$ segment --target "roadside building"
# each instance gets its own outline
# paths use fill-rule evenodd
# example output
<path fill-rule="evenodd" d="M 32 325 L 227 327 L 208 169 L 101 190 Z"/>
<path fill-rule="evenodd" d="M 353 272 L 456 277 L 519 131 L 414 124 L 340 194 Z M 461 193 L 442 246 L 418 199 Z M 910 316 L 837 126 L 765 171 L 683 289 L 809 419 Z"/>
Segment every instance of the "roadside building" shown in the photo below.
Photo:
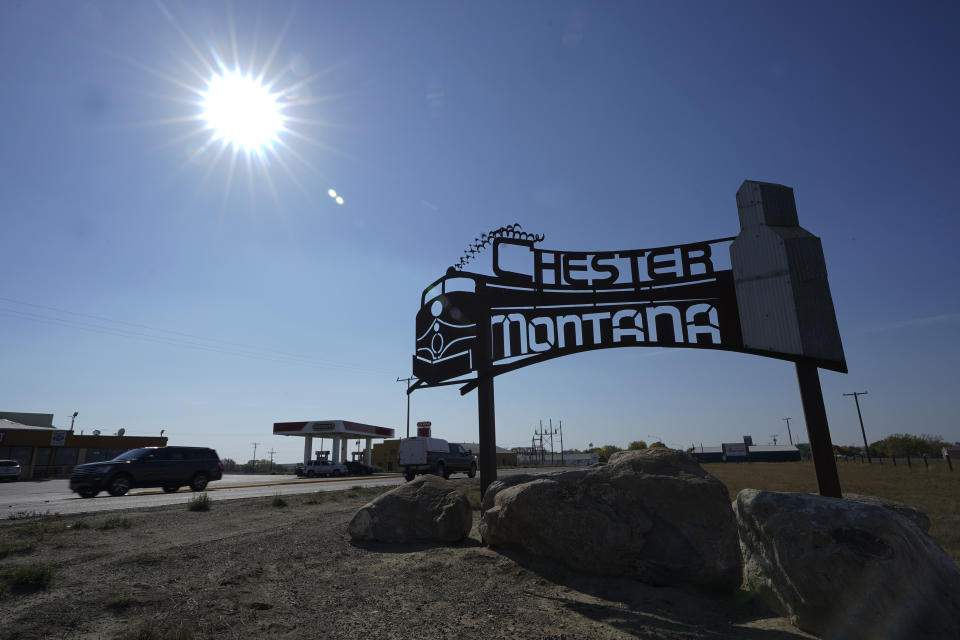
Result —
<path fill-rule="evenodd" d="M 388 472 L 398 472 L 399 469 L 397 464 L 398 460 L 400 439 L 390 439 L 379 443 L 374 443 L 371 458 L 371 464 L 376 470 Z"/>
<path fill-rule="evenodd" d="M 34 479 L 50 477 L 69 477 L 75 465 L 111 459 L 130 449 L 151 446 L 166 446 L 167 437 L 114 435 L 79 435 L 69 430 L 53 428 L 53 414 L 33 414 L 0 412 L 0 459 L 16 459 L 21 465 L 21 479 Z M 16 421 L 6 416 L 18 416 L 27 423 Z"/>
<path fill-rule="evenodd" d="M 700 463 L 724 462 L 724 455 L 723 448 L 719 446 L 714 447 L 710 446 L 707 447 L 699 446 L 690 454 Z"/>
<path fill-rule="evenodd" d="M 750 445 L 746 447 L 746 456 L 727 456 L 723 446 L 709 447 L 698 446 L 690 453 L 699 463 L 728 462 L 778 462 L 801 461 L 800 451 L 793 445 Z"/>
<path fill-rule="evenodd" d="M 801 460 L 801 456 L 797 447 L 792 445 L 755 445 L 748 448 L 748 456 L 750 461 L 759 462 L 792 462 Z"/>

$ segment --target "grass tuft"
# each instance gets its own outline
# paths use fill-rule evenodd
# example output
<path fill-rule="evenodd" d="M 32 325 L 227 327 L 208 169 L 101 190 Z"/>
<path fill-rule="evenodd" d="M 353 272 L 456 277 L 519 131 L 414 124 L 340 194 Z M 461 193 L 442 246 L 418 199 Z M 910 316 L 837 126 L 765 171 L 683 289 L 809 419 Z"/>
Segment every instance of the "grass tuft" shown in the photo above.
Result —
<path fill-rule="evenodd" d="M 108 530 L 120 528 L 127 529 L 131 527 L 133 523 L 129 520 L 125 518 L 118 518 L 110 518 L 105 521 L 97 528 L 100 530 Z"/>
<path fill-rule="evenodd" d="M 144 601 L 131 595 L 119 595 L 109 599 L 104 602 L 104 608 L 114 612 L 121 612 L 133 607 L 148 604 Z"/>
<path fill-rule="evenodd" d="M 311 494 L 305 498 L 304 503 L 313 505 L 314 504 L 322 504 L 326 502 L 331 500 L 331 495 L 333 492 L 322 491 L 318 491 L 312 494 Z"/>
<path fill-rule="evenodd" d="M 200 493 L 194 496 L 188 501 L 187 505 L 189 511 L 209 511 L 212 501 L 207 493 L 205 491 L 204 493 Z"/>
<path fill-rule="evenodd" d="M 280 494 L 274 494 L 271 504 L 275 507 L 286 507 L 288 503 Z"/>
<path fill-rule="evenodd" d="M 15 541 L 11 542 L 3 541 L 5 542 L 0 542 L 0 559 L 13 554 L 24 554 L 31 553 L 37 546 L 32 542 Z"/>
<path fill-rule="evenodd" d="M 189 623 L 181 622 L 174 626 L 166 627 L 158 626 L 157 622 L 143 621 L 137 628 L 133 630 L 133 634 L 122 636 L 134 640 L 194 640 L 196 636 L 194 629 Z"/>
<path fill-rule="evenodd" d="M 8 569 L 0 575 L 0 583 L 4 587 L 4 591 L 8 590 L 19 593 L 27 593 L 47 589 L 52 581 L 54 571 L 49 567 L 38 565 L 27 565 Z"/>

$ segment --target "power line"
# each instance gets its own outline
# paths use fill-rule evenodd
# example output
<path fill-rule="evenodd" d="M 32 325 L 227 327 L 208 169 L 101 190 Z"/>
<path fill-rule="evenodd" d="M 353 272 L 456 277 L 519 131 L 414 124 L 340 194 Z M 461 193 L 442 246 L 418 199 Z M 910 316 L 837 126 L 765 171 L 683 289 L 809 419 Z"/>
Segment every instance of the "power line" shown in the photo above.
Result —
<path fill-rule="evenodd" d="M 94 315 L 77 312 L 0 297 L 0 301 L 25 306 L 48 310 L 67 315 L 93 319 L 96 323 L 69 317 L 62 318 L 31 311 L 13 308 L 0 308 L 0 314 L 18 319 L 55 325 L 110 336 L 151 343 L 231 355 L 258 360 L 320 368 L 334 368 L 361 373 L 381 373 L 385 371 L 345 363 L 307 358 L 274 349 L 202 337 L 191 334 Z M 108 324 L 127 326 L 147 331 L 137 331 Z M 147 332 L 153 332 L 167 335 L 155 335 Z"/>

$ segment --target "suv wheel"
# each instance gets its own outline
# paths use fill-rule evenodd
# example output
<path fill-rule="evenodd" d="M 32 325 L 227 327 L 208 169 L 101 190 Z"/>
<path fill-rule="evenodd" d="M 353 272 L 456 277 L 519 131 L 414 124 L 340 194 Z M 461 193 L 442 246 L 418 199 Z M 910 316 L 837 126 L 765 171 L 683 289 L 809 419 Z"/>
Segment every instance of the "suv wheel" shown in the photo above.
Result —
<path fill-rule="evenodd" d="M 191 481 L 190 486 L 191 490 L 195 492 L 203 491 L 206 487 L 208 483 L 208 477 L 206 473 L 200 472 L 195 475 Z"/>
<path fill-rule="evenodd" d="M 441 477 L 448 478 L 450 474 L 446 470 L 445 466 L 443 462 L 438 462 L 435 472 L 436 475 Z"/>
<path fill-rule="evenodd" d="M 88 488 L 78 490 L 79 495 L 83 498 L 93 498 L 100 492 L 94 489 Z"/>
<path fill-rule="evenodd" d="M 415 474 L 411 472 L 408 472 L 403 475 L 407 482 L 411 481 L 415 478 Z"/>
<path fill-rule="evenodd" d="M 470 478 L 474 478 L 475 476 L 477 471 L 477 467 L 475 463 L 471 463 L 470 468 L 468 472 L 468 477 Z"/>
<path fill-rule="evenodd" d="M 332 473 L 333 477 L 340 477 L 341 475 L 341 471 L 338 469 L 334 469 Z"/>
<path fill-rule="evenodd" d="M 118 497 L 127 493 L 131 487 L 131 480 L 129 476 L 125 475 L 118 475 L 109 482 L 108 489 L 110 495 Z"/>
<path fill-rule="evenodd" d="M 312 470 L 310 470 L 306 472 L 306 476 L 309 478 L 311 478 L 315 477 L 316 473 Z"/>
<path fill-rule="evenodd" d="M 169 486 L 164 486 L 162 490 L 166 493 L 175 493 L 179 490 L 179 486 L 171 485 Z"/>

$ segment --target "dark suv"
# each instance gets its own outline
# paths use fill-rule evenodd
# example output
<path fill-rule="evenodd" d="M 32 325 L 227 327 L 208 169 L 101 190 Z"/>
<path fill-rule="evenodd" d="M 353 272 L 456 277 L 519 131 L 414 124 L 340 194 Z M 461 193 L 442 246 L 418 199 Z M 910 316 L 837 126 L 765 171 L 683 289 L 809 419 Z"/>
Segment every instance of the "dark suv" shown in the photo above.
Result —
<path fill-rule="evenodd" d="M 111 460 L 79 465 L 74 468 L 70 481 L 70 489 L 84 498 L 92 498 L 104 489 L 114 496 L 121 496 L 133 487 L 162 487 L 165 492 L 173 493 L 186 484 L 194 491 L 202 491 L 210 481 L 221 479 L 223 466 L 215 450 L 209 448 L 169 446 L 157 448 L 141 448 L 128 451 Z"/>

